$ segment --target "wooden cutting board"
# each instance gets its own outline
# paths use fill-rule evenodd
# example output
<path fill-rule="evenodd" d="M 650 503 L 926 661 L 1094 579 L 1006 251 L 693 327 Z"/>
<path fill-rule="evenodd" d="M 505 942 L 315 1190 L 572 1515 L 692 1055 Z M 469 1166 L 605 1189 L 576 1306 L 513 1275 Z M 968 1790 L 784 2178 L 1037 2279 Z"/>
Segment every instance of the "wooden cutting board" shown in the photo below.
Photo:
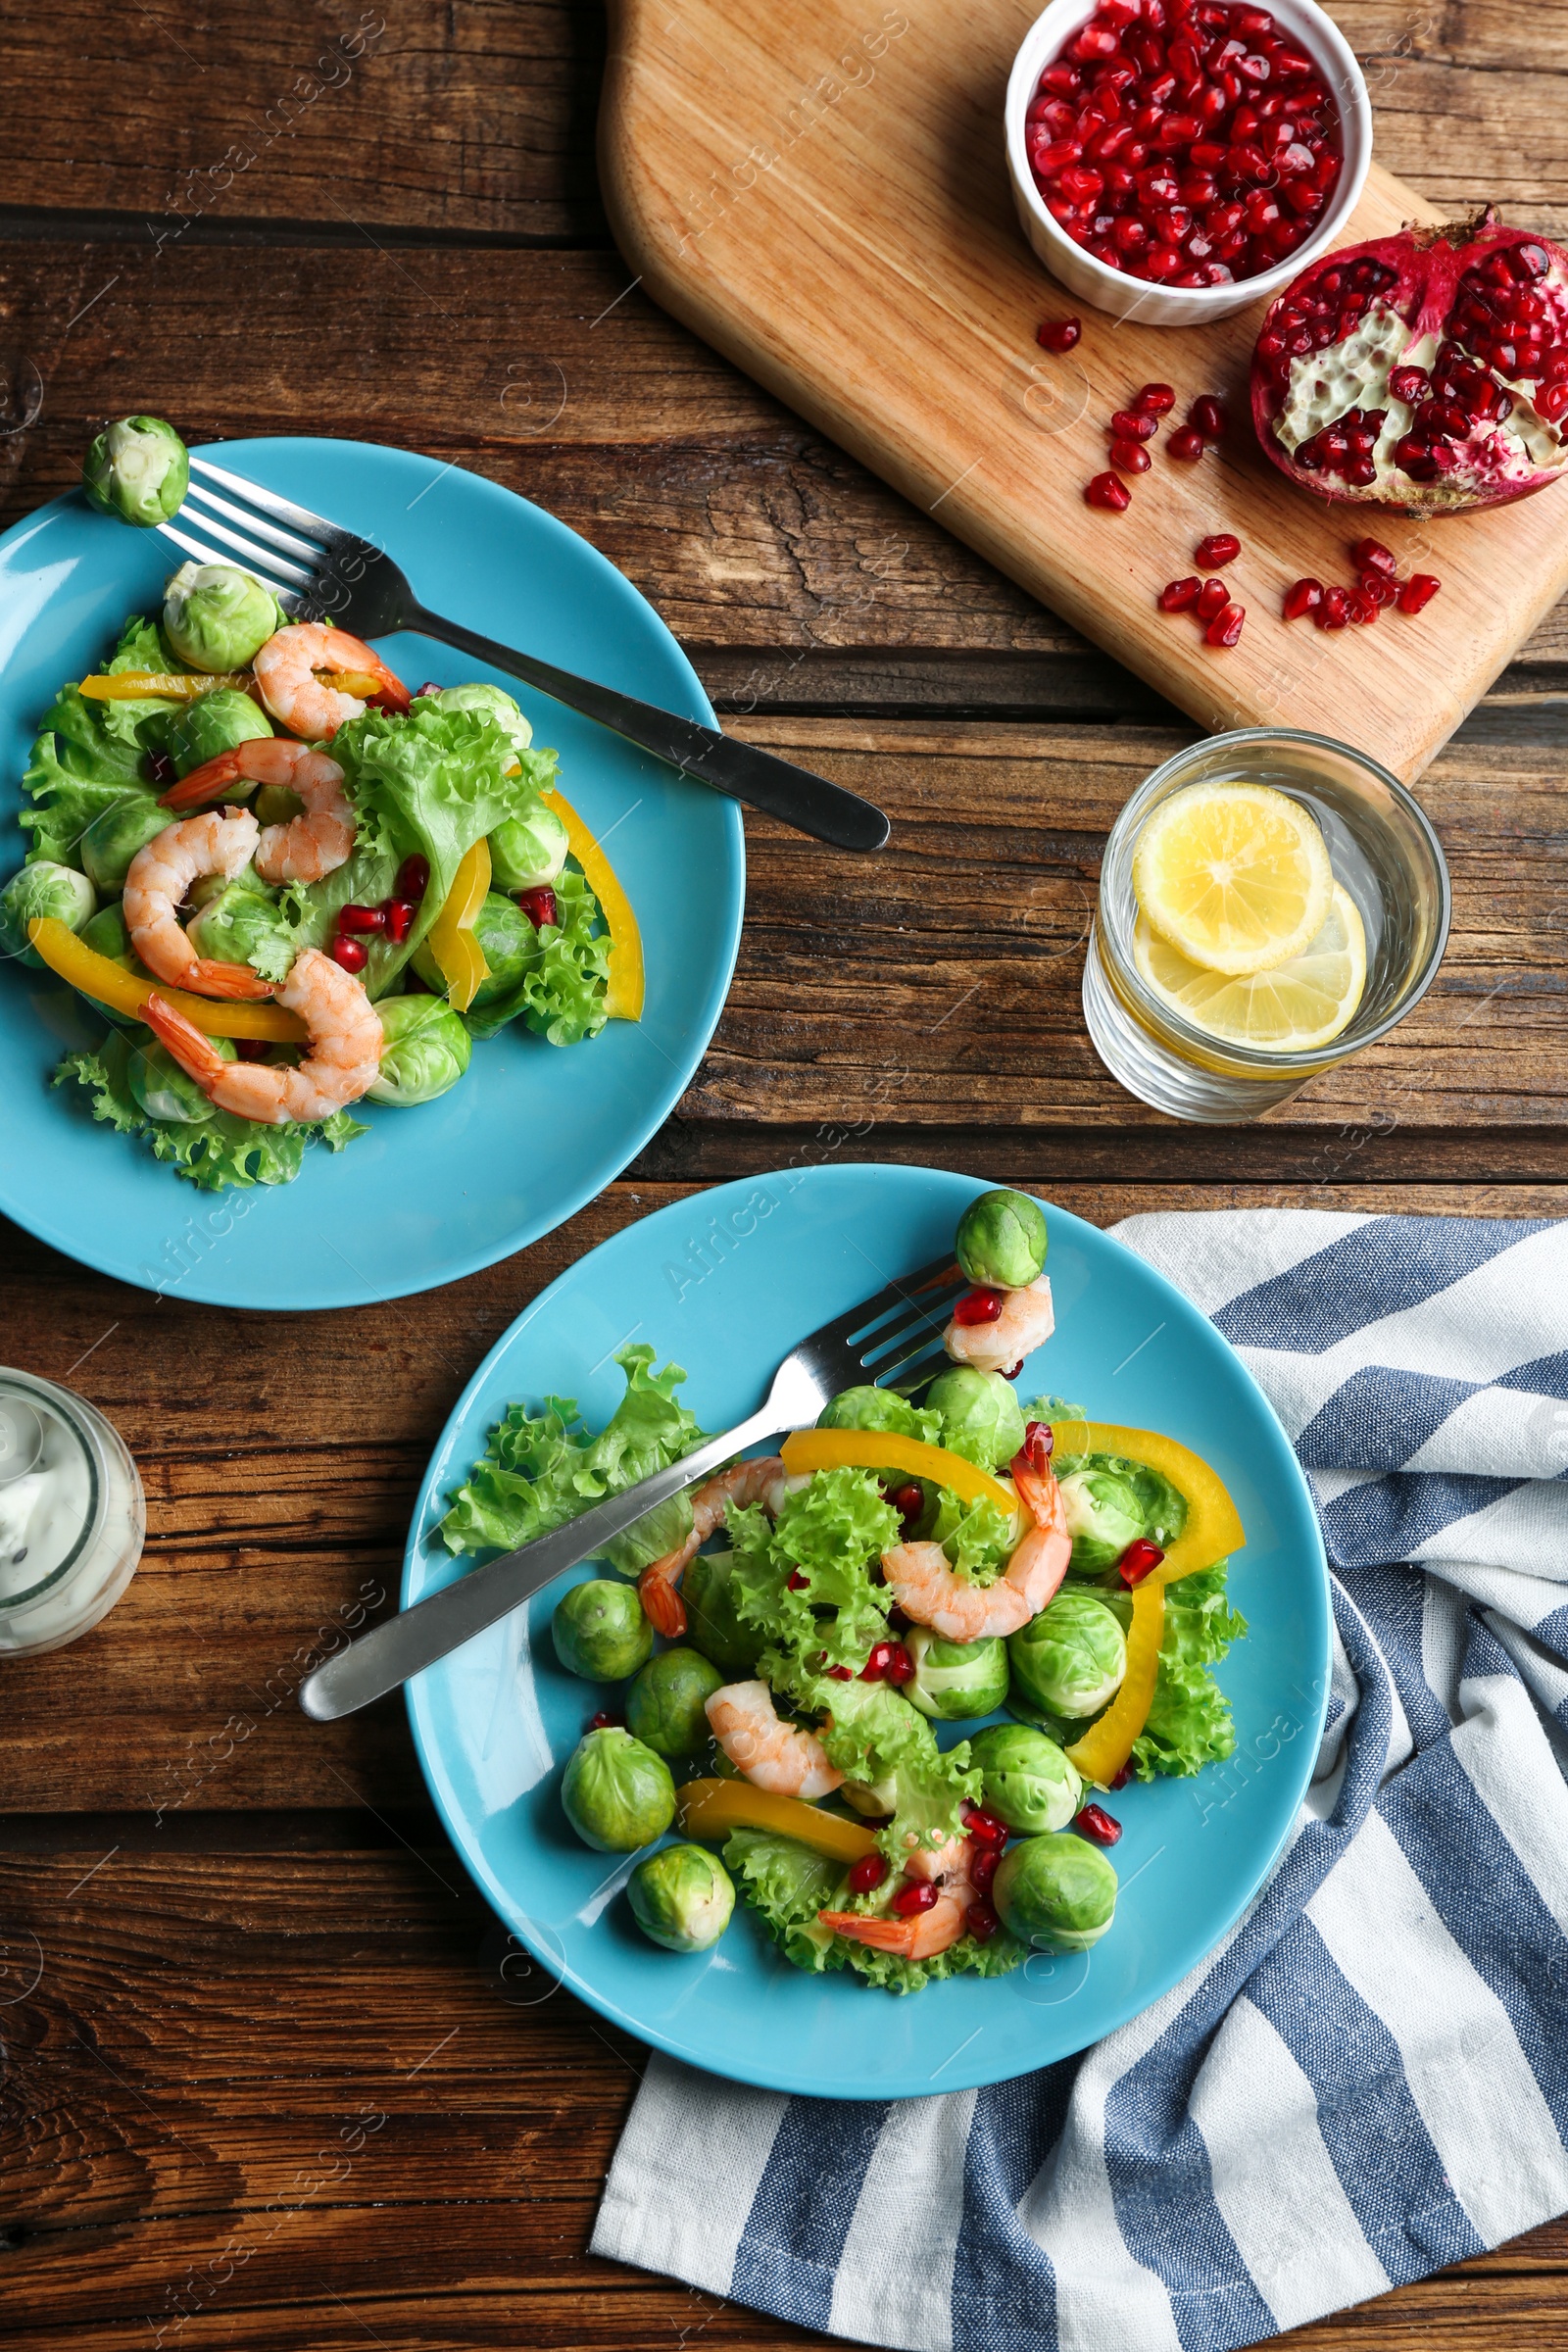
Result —
<path fill-rule="evenodd" d="M 614 0 L 600 135 L 601 177 L 621 250 L 659 303 L 1213 732 L 1261 722 L 1299 725 L 1354 741 L 1407 780 L 1416 776 L 1568 586 L 1568 491 L 1559 485 L 1517 505 L 1432 521 L 1309 497 L 1291 486 L 1256 451 L 1247 407 L 1248 364 L 1263 306 L 1202 330 L 1117 322 L 1065 295 L 1032 255 L 1014 217 L 1003 149 L 1003 100 L 1011 58 L 1036 9 L 1004 0 Z M 1227 443 L 1193 466 L 1156 457 L 1120 516 L 1087 508 L 1082 485 L 1106 465 L 1105 418 L 1148 379 L 1169 380 L 1185 405 L 1201 390 L 1221 393 L 1233 419 Z M 1301 574 L 1352 582 L 1348 543 L 1368 528 L 1394 549 L 1403 569 L 1436 571 L 1444 589 L 1424 614 L 1330 633 L 1280 618 L 1283 588 Z M 1196 540 L 1214 529 L 1235 530 L 1245 550 L 1230 575 L 1249 621 L 1234 651 L 1209 650 L 1190 615 L 1163 616 L 1153 601 L 1162 583 L 1192 571 Z M 1418 196 L 1374 166 L 1348 242 L 1437 216 Z M 1064 358 L 1037 347 L 1037 323 L 1072 312 L 1083 318 L 1083 341 Z"/>

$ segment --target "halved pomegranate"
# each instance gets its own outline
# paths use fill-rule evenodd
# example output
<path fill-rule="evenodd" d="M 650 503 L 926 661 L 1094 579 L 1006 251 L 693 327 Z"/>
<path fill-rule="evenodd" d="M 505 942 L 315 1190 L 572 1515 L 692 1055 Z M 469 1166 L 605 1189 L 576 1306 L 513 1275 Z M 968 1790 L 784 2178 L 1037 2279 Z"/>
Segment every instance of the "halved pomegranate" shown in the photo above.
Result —
<path fill-rule="evenodd" d="M 1471 220 L 1435 229 L 1418 227 L 1334 253 L 1305 270 L 1270 307 L 1255 346 L 1251 381 L 1254 426 L 1266 455 L 1293 480 L 1320 495 L 1426 513 L 1451 512 L 1511 501 L 1544 488 L 1568 466 L 1568 253 L 1543 236 L 1497 224 L 1491 207 Z"/>

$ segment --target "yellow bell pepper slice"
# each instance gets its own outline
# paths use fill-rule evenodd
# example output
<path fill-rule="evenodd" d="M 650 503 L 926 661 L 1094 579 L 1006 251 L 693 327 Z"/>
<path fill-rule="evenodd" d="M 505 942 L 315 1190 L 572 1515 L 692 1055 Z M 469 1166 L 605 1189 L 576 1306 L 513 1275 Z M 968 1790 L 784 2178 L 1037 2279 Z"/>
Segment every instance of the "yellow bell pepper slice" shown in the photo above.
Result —
<path fill-rule="evenodd" d="M 270 1003 L 224 1003 L 197 996 L 129 972 L 121 963 L 90 949 L 58 918 L 33 918 L 28 925 L 29 942 L 50 969 L 90 998 L 128 1017 L 142 1018 L 148 998 L 156 993 L 208 1036 L 301 1044 L 309 1038 L 305 1022 L 297 1015 Z"/>
<path fill-rule="evenodd" d="M 736 1828 L 757 1828 L 795 1838 L 829 1859 L 850 1865 L 876 1850 L 876 1837 L 870 1830 L 844 1817 L 826 1813 L 805 1801 L 760 1789 L 746 1782 L 715 1778 L 691 1781 L 677 1790 L 676 1826 L 683 1834 L 719 1845 Z"/>
<path fill-rule="evenodd" d="M 1122 1684 L 1106 1711 L 1064 1752 L 1085 1780 L 1106 1788 L 1130 1758 L 1135 1740 L 1143 1732 L 1154 1694 L 1164 1629 L 1165 1588 L 1153 1572 L 1133 1590 L 1131 1621 L 1127 1636 L 1127 1668 Z"/>
<path fill-rule="evenodd" d="M 607 1017 L 640 1021 L 645 1004 L 645 965 L 639 926 L 622 885 L 598 842 L 582 818 L 558 790 L 551 788 L 540 796 L 565 823 L 569 849 L 598 900 L 610 936 Z"/>
<path fill-rule="evenodd" d="M 153 698 L 189 702 L 221 689 L 249 690 L 254 684 L 252 672 L 211 673 L 164 673 L 128 670 L 122 672 L 90 676 L 79 681 L 79 692 L 88 699 L 109 701 Z"/>
<path fill-rule="evenodd" d="M 791 1476 L 843 1467 L 901 1472 L 906 1478 L 927 1480 L 969 1500 L 989 1500 L 1011 1521 L 1019 1506 L 1015 1492 L 964 1458 L 940 1447 L 890 1432 L 815 1428 L 792 1433 L 780 1448 L 786 1470 Z"/>
<path fill-rule="evenodd" d="M 1185 1496 L 1189 1514 L 1182 1534 L 1167 1549 L 1164 1560 L 1135 1590 L 1150 1584 L 1167 1585 L 1214 1564 L 1245 1546 L 1246 1533 L 1229 1492 L 1210 1466 L 1195 1452 L 1162 1434 L 1126 1426 L 1063 1420 L 1053 1424 L 1056 1454 L 1100 1451 L 1122 1455 L 1157 1470 Z"/>
<path fill-rule="evenodd" d="M 488 841 L 482 837 L 462 858 L 442 909 L 426 935 L 426 942 L 447 985 L 448 1002 L 459 1011 L 466 1010 L 489 969 L 472 927 L 491 882 L 491 860 Z"/>

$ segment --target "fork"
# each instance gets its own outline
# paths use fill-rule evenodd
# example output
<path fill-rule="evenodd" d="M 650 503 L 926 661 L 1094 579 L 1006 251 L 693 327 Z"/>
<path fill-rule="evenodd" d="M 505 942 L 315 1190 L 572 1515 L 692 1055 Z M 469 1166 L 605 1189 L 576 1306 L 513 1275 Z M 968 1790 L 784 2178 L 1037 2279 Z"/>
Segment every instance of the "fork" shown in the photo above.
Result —
<path fill-rule="evenodd" d="M 485 637 L 421 606 L 405 573 L 373 543 L 199 456 L 190 456 L 191 485 L 176 517 L 157 526 L 166 537 L 201 564 L 239 560 L 267 585 L 293 618 L 327 621 L 368 639 L 406 629 L 433 637 L 521 680 L 641 747 L 676 769 L 835 847 L 861 852 L 880 850 L 890 836 L 890 821 L 876 806 L 813 773 L 696 722 Z"/>
<path fill-rule="evenodd" d="M 872 1296 L 802 1340 L 781 1362 L 762 1407 L 726 1433 L 710 1439 L 676 1462 L 554 1530 L 466 1575 L 369 1632 L 306 1677 L 297 1693 L 305 1713 L 319 1722 L 336 1720 L 381 1697 L 510 1613 L 559 1574 L 595 1554 L 656 1507 L 753 1446 L 815 1420 L 831 1396 L 860 1383 L 913 1390 L 931 1376 L 919 1366 L 940 1350 L 942 1321 L 966 1285 L 951 1254 Z"/>

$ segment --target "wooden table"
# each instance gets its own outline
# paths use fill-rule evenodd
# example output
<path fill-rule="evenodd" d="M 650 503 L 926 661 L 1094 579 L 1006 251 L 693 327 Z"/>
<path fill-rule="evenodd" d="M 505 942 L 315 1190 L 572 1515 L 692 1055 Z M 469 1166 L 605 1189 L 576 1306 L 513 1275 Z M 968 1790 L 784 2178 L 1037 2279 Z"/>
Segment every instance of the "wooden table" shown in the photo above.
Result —
<path fill-rule="evenodd" d="M 6 522 L 69 484 L 99 419 L 134 407 L 170 416 L 189 436 L 326 430 L 428 450 L 536 498 L 593 540 L 646 591 L 689 649 L 727 723 L 878 797 L 896 820 L 890 853 L 857 862 L 749 818 L 749 919 L 729 1009 L 679 1112 L 626 1176 L 562 1233 L 483 1276 L 421 1299 L 314 1319 L 198 1309 L 116 1286 L 7 1231 L 5 1358 L 81 1388 L 114 1417 L 142 1463 L 152 1519 L 145 1564 L 109 1624 L 64 1653 L 0 1671 L 4 1734 L 0 2315 L 16 2349 L 604 2346 L 805 2344 L 801 2331 L 584 2255 L 598 2185 L 636 2082 L 641 2051 L 562 1994 L 519 2005 L 501 1935 L 440 1836 L 396 1704 L 322 1733 L 292 1702 L 305 1660 L 357 1601 L 389 1606 L 415 1480 L 455 1395 L 503 1326 L 577 1252 L 680 1192 L 796 1157 L 922 1160 L 1030 1185 L 1102 1223 L 1152 1205 L 1276 1202 L 1533 1216 L 1568 1209 L 1561 1105 L 1568 1066 L 1568 850 L 1553 795 L 1568 734 L 1568 618 L 1559 611 L 1440 760 L 1422 787 L 1454 871 L 1455 931 L 1438 986 L 1394 1041 L 1246 1132 L 1180 1130 L 1144 1111 L 1104 1078 L 1084 1037 L 1077 991 L 1101 840 L 1131 785 L 1190 733 L 1187 723 L 649 306 L 608 239 L 592 164 L 603 23 L 565 0 L 279 0 L 268 11 L 11 0 L 0 232 L 0 458 Z M 1490 194 L 1521 221 L 1568 233 L 1567 20 L 1506 0 L 1463 0 L 1435 16 L 1398 0 L 1342 0 L 1338 15 L 1369 69 L 1383 159 L 1450 213 Z M 1560 2225 L 1306 2333 L 1316 2345 L 1568 2344 L 1568 2228 Z"/>

